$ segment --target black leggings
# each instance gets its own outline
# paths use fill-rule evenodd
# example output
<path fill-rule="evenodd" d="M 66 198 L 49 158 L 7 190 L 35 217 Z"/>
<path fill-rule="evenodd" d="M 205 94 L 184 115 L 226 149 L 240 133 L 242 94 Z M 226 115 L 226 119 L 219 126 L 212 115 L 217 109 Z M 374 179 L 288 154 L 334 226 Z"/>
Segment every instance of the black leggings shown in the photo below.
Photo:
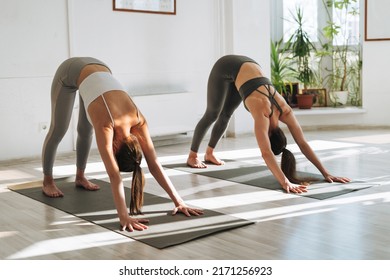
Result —
<path fill-rule="evenodd" d="M 235 85 L 236 78 L 242 64 L 246 62 L 257 63 L 250 58 L 243 56 L 229 55 L 221 58 L 217 61 L 211 71 L 208 82 L 207 93 L 207 105 L 206 110 L 203 116 L 200 120 L 195 128 L 191 146 L 191 151 L 198 152 L 199 147 L 201 142 L 211 125 L 215 122 L 208 145 L 212 148 L 216 148 L 215 147 L 225 131 L 234 112 L 242 101 L 242 99 Z"/>

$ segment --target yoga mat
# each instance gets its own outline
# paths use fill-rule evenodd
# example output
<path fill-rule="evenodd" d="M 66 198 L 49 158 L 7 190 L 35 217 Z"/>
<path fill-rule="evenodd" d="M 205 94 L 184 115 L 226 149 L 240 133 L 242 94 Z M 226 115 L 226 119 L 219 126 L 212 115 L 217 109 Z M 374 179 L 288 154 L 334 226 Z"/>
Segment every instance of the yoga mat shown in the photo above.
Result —
<path fill-rule="evenodd" d="M 219 232 L 244 226 L 254 223 L 249 221 L 220 213 L 215 211 L 204 209 L 204 214 L 200 216 L 195 216 L 187 217 L 181 213 L 174 216 L 171 215 L 174 205 L 171 200 L 148 193 L 144 193 L 144 203 L 143 214 L 136 217 L 149 219 L 148 230 L 129 232 L 119 230 L 119 223 L 109 183 L 104 181 L 93 179 L 92 181 L 100 186 L 100 190 L 96 191 L 89 191 L 74 186 L 74 178 L 64 178 L 56 180 L 56 184 L 64 192 L 64 197 L 60 198 L 49 198 L 42 193 L 41 186 L 42 182 L 34 182 L 10 186 L 8 188 L 14 191 L 75 216 L 139 241 L 154 247 L 161 249 L 180 244 Z M 130 194 L 130 190 L 126 188 L 128 198 Z"/>
<path fill-rule="evenodd" d="M 164 165 L 164 167 L 170 168 L 182 171 L 214 178 L 263 188 L 278 191 L 284 191 L 266 166 L 256 165 L 245 163 L 243 162 L 232 161 L 221 166 L 210 165 L 206 168 L 202 169 L 191 168 L 182 163 L 176 164 Z M 341 183 L 331 183 L 325 182 L 322 175 L 298 171 L 296 175 L 300 178 L 311 178 L 319 180 L 317 181 L 313 181 L 308 187 L 306 193 L 296 194 L 301 196 L 308 197 L 320 200 L 327 199 L 370 187 L 376 184 L 360 181 L 354 181 L 345 184 Z"/>

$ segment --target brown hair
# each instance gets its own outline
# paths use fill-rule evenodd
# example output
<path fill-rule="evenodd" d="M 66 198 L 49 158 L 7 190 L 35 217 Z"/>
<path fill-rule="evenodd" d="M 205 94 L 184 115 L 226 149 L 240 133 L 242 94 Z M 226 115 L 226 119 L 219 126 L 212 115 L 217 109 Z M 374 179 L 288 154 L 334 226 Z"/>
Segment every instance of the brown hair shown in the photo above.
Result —
<path fill-rule="evenodd" d="M 145 183 L 144 174 L 140 165 L 142 158 L 142 154 L 140 145 L 136 137 L 131 135 L 123 141 L 115 155 L 120 172 L 133 172 L 131 188 L 130 209 L 130 214 L 133 215 L 142 214 L 141 210 L 143 203 L 143 195 L 144 187 Z"/>
<path fill-rule="evenodd" d="M 271 148 L 274 154 L 274 155 L 278 155 L 282 153 L 281 164 L 281 169 L 289 181 L 296 184 L 303 184 L 307 185 L 313 179 L 307 178 L 298 178 L 296 174 L 296 162 L 294 154 L 286 148 L 287 144 L 287 140 L 285 135 L 280 127 L 276 127 L 271 133 L 270 137 Z"/>

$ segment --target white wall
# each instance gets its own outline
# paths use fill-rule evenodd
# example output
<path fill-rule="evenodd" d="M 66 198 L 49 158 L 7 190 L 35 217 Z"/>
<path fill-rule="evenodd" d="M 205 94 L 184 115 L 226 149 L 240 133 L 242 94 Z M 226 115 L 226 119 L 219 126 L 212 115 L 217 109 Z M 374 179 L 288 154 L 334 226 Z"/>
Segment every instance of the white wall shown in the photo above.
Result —
<path fill-rule="evenodd" d="M 269 75 L 270 0 L 177 0 L 177 15 L 173 16 L 138 13 L 113 12 L 111 0 L 22 0 L 12 1 L 0 0 L 0 36 L 1 40 L 0 63 L 0 118 L 2 122 L 0 144 L 0 161 L 40 155 L 45 133 L 39 131 L 41 124 L 50 123 L 50 84 L 57 66 L 65 59 L 71 56 L 95 56 L 110 65 L 114 73 L 131 93 L 181 90 L 195 92 L 192 102 L 186 106 L 196 106 L 197 120 L 204 112 L 207 79 L 211 68 L 217 58 L 226 53 L 245 54 L 257 60 Z M 366 113 L 353 116 L 299 117 L 303 125 L 316 126 L 333 124 L 383 125 L 388 125 L 390 97 L 389 88 L 381 86 L 388 78 L 390 59 L 390 42 L 363 42 L 363 103 Z M 253 120 L 241 105 L 228 129 L 231 135 L 253 131 Z M 59 148 L 59 153 L 73 150 L 73 135 L 69 131 Z"/>
<path fill-rule="evenodd" d="M 70 16 L 72 56 L 92 56 L 100 58 L 107 63 L 131 92 L 156 92 L 170 90 L 181 90 L 196 91 L 205 90 L 204 79 L 207 75 L 204 70 L 211 66 L 211 61 L 216 55 L 215 43 L 218 39 L 215 35 L 215 11 L 213 1 L 201 0 L 195 1 L 177 0 L 177 12 L 176 16 L 127 12 L 112 11 L 112 1 L 106 0 L 71 0 Z"/>
<path fill-rule="evenodd" d="M 229 45 L 231 49 L 231 53 L 246 55 L 252 58 L 259 63 L 268 77 L 270 77 L 270 40 L 271 36 L 270 23 L 270 1 L 268 0 L 255 1 L 249 0 L 234 0 L 231 7 L 232 11 L 232 28 L 228 30 L 229 36 L 226 37 L 231 39 Z M 253 131 L 253 120 L 250 114 L 245 110 L 244 106 L 240 106 L 236 111 L 234 117 L 229 125 L 227 135 L 233 135 L 232 136 Z"/>
<path fill-rule="evenodd" d="M 0 160 L 40 155 L 42 144 L 45 134 L 39 131 L 39 122 L 48 122 L 50 111 L 50 86 L 53 73 L 60 62 L 68 57 L 68 37 L 66 7 L 66 0 L 40 0 L 32 1 L 24 0 L 12 1 L 0 0 L 0 49 L 0 118 L 1 122 L 0 153 Z M 64 150 L 71 148 L 70 144 L 65 142 L 60 149 Z"/>
<path fill-rule="evenodd" d="M 40 156 L 45 133 L 39 130 L 41 124 L 50 123 L 50 84 L 55 71 L 61 62 L 71 56 L 94 56 L 106 62 L 128 90 L 130 94 L 142 92 L 187 91 L 194 93 L 192 104 L 175 104 L 179 106 L 193 106 L 199 111 L 199 115 L 203 112 L 207 79 L 212 65 L 220 54 L 219 49 L 217 1 L 201 0 L 177 0 L 177 15 L 162 15 L 112 11 L 112 0 L 25 0 L 9 1 L 1 0 L 0 16 L 1 58 L 0 77 L 0 118 L 2 122 L 0 153 L 0 160 L 4 160 L 36 156 Z M 58 152 L 68 152 L 73 150 L 73 137 L 71 128 L 59 146 Z M 162 109 L 158 108 L 155 112 L 163 117 Z M 191 116 L 196 120 L 199 116 Z"/>
<path fill-rule="evenodd" d="M 363 104 L 367 111 L 363 120 L 363 124 L 372 125 L 377 125 L 390 126 L 390 109 L 389 111 L 390 103 L 390 86 L 389 88 L 385 82 L 389 80 L 390 70 L 389 66 L 390 64 L 390 41 L 370 41 L 368 42 L 364 42 L 363 47 L 363 70 L 362 74 L 363 80 L 363 85 L 362 89 L 363 93 Z"/>

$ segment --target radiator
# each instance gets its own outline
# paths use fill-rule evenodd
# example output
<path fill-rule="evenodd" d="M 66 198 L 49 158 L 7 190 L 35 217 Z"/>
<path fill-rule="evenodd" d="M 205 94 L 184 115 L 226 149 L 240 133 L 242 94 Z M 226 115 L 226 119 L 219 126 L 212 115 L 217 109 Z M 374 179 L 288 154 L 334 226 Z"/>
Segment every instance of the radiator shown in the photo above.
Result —
<path fill-rule="evenodd" d="M 152 137 L 172 136 L 180 134 L 188 134 L 193 132 L 196 124 L 196 109 L 193 100 L 193 94 L 189 92 L 173 92 L 169 93 L 147 94 L 130 94 L 135 103 L 146 119 L 148 123 L 150 133 Z"/>

